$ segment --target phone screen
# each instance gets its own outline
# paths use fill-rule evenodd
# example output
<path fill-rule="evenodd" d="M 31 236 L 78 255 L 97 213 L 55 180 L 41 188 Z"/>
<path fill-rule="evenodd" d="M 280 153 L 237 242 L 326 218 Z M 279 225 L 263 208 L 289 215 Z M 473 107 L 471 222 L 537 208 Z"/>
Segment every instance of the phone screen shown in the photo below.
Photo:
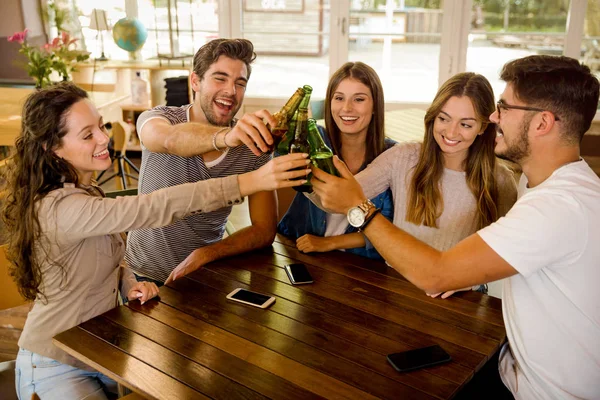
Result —
<path fill-rule="evenodd" d="M 231 298 L 247 302 L 261 306 L 271 298 L 265 295 L 253 292 L 243 289 L 241 289 L 233 295 L 232 294 Z"/>
<path fill-rule="evenodd" d="M 298 264 L 291 264 L 287 266 L 289 269 L 293 283 L 304 283 L 313 282 L 313 279 L 308 270 L 304 264 L 296 263 Z"/>
<path fill-rule="evenodd" d="M 398 371 L 403 372 L 451 361 L 451 357 L 438 345 L 428 347 L 387 355 L 387 358 L 391 365 Z"/>

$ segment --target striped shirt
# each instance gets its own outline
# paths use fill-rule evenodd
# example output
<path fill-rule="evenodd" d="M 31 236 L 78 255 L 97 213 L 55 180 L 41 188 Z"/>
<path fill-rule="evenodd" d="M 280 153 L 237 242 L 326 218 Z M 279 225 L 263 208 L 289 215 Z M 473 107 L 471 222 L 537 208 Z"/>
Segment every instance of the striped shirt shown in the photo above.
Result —
<path fill-rule="evenodd" d="M 162 228 L 144 229 L 129 232 L 125 259 L 135 273 L 160 281 L 165 281 L 174 268 L 178 265 L 194 250 L 222 240 L 227 220 L 232 208 L 232 204 L 224 208 L 211 212 L 191 215 L 171 225 Z M 245 173 L 259 168 L 271 159 L 271 154 L 264 154 L 257 157 L 245 146 L 228 149 L 216 160 L 205 163 L 201 156 L 183 157 L 170 154 L 150 152 L 142 143 L 142 161 L 138 185 L 140 194 L 149 193 L 162 188 L 187 183 Z M 191 105 L 179 107 L 160 106 L 141 114 L 137 122 L 137 129 L 140 133 L 145 123 L 151 119 L 160 118 L 167 120 L 173 125 L 188 122 Z"/>

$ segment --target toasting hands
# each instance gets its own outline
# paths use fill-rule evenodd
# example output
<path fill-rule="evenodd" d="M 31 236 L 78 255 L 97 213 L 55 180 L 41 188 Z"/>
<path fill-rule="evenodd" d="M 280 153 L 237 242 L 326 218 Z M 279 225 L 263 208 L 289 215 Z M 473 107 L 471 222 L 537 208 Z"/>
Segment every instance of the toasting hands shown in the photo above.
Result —
<path fill-rule="evenodd" d="M 246 196 L 261 191 L 270 191 L 282 188 L 296 186 L 306 182 L 306 177 L 311 170 L 307 167 L 309 163 L 308 154 L 302 153 L 298 153 L 274 158 L 266 164 L 257 170 L 237 176 L 241 195 Z"/>
<path fill-rule="evenodd" d="M 334 165 L 340 173 L 340 178 L 329 174 L 313 166 L 312 168 L 313 178 L 311 182 L 315 193 L 319 196 L 321 204 L 328 210 L 338 213 L 346 213 L 349 209 L 362 203 L 366 198 L 360 185 L 343 161 L 334 155 L 333 159 Z"/>
<path fill-rule="evenodd" d="M 273 144 L 273 139 L 269 129 L 267 128 L 267 124 L 271 126 L 277 125 L 269 111 L 263 109 L 253 113 L 246 114 L 237 122 L 235 126 L 224 138 L 224 145 L 231 147 L 235 147 L 244 144 L 257 156 L 271 151 L 269 146 Z"/>

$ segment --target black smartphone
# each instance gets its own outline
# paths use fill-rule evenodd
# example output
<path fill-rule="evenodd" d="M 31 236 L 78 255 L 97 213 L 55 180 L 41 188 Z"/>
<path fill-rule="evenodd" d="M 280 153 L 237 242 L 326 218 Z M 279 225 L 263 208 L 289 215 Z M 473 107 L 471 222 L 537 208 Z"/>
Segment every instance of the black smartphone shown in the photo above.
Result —
<path fill-rule="evenodd" d="M 302 284 L 313 283 L 313 279 L 305 265 L 300 263 L 285 265 L 284 268 L 289 278 L 291 283 L 295 285 Z"/>
<path fill-rule="evenodd" d="M 387 356 L 388 361 L 398 372 L 404 372 L 431 366 L 451 361 L 451 357 L 438 345 L 435 345 L 427 347 L 398 353 L 394 353 Z"/>
<path fill-rule="evenodd" d="M 275 297 L 269 296 L 251 291 L 241 288 L 236 289 L 226 296 L 226 298 L 235 301 L 254 306 L 260 308 L 266 308 L 275 302 Z"/>

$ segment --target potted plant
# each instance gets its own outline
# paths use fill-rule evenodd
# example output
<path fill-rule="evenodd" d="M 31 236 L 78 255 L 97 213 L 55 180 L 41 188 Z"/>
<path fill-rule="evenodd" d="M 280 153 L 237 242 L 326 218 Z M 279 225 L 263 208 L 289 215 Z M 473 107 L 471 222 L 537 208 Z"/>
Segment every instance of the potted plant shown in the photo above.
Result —
<path fill-rule="evenodd" d="M 75 49 L 77 39 L 72 39 L 67 32 L 63 32 L 57 37 L 50 42 L 40 47 L 36 47 L 28 45 L 27 40 L 27 28 L 22 32 L 18 32 L 8 38 L 8 42 L 17 42 L 21 44 L 19 52 L 23 54 L 27 57 L 28 61 L 25 67 L 29 76 L 35 80 L 36 88 L 42 88 L 51 84 L 51 76 L 52 72 L 56 71 L 62 80 L 69 80 L 71 72 L 75 71 L 75 64 L 88 59 L 90 54 Z"/>

